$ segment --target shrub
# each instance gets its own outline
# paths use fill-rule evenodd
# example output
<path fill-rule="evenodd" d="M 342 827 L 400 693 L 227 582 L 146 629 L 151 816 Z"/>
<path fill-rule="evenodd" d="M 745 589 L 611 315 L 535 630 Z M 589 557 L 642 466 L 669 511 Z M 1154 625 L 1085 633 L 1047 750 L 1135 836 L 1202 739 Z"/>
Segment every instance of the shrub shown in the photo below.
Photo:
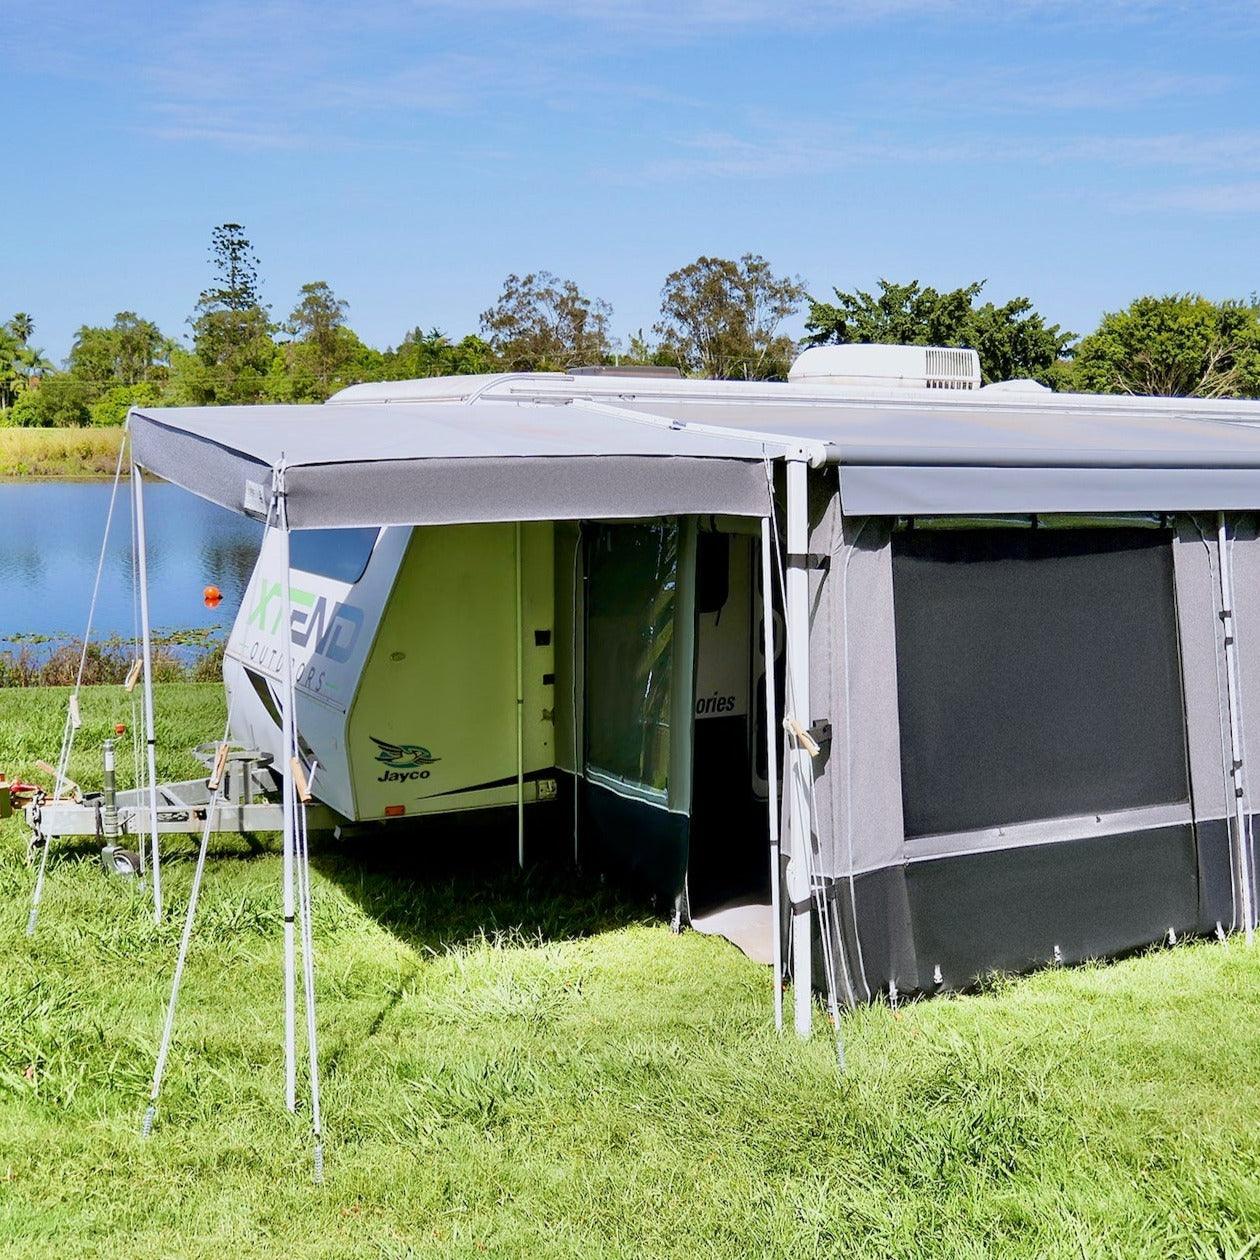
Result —
<path fill-rule="evenodd" d="M 67 374 L 58 373 L 45 376 L 37 387 L 27 388 L 19 395 L 10 411 L 12 424 L 21 427 L 45 428 L 87 425 L 91 419 L 88 402 L 90 395 L 89 387 Z"/>
<path fill-rule="evenodd" d="M 112 387 L 100 398 L 90 406 L 91 423 L 98 427 L 117 427 L 124 423 L 132 406 L 148 406 L 158 404 L 162 395 L 157 384 L 149 381 L 130 386 L 122 385 Z"/>

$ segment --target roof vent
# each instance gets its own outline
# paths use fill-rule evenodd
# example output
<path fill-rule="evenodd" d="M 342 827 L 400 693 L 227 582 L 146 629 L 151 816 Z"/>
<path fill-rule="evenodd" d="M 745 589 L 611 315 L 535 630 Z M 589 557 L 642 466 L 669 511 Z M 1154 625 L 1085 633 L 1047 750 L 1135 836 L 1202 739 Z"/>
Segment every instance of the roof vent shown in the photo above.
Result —
<path fill-rule="evenodd" d="M 789 372 L 789 382 L 796 384 L 860 386 L 864 387 L 969 390 L 979 389 L 981 379 L 978 355 L 971 349 L 865 344 L 815 346 L 804 351 L 794 362 Z"/>

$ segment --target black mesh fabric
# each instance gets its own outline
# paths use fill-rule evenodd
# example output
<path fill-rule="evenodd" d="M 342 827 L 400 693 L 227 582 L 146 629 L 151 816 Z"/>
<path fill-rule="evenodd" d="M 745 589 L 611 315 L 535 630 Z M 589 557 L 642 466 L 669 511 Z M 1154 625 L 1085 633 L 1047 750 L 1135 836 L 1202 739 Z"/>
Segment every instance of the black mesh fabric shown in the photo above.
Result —
<path fill-rule="evenodd" d="M 893 534 L 893 571 L 905 834 L 912 837 L 1182 801 L 1189 797 L 1170 536 L 1160 529 L 909 529 Z"/>

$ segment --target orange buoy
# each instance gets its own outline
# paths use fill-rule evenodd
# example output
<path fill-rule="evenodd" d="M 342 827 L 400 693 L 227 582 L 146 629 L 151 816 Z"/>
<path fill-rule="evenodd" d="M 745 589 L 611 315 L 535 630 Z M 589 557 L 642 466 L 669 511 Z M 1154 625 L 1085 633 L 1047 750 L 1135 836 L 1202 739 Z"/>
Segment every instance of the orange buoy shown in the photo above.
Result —
<path fill-rule="evenodd" d="M 223 596 L 220 590 L 217 586 L 212 584 L 205 587 L 203 593 L 203 600 L 207 608 L 216 608 L 222 601 Z"/>

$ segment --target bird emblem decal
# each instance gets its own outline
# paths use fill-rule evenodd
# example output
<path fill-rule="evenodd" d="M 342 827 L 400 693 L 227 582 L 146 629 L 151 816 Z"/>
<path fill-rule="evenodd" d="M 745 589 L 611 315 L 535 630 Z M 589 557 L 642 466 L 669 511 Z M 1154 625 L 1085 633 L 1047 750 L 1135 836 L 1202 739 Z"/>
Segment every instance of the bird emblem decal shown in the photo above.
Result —
<path fill-rule="evenodd" d="M 375 759 L 388 766 L 402 770 L 413 770 L 433 764 L 440 759 L 433 756 L 428 748 L 414 744 L 399 744 L 379 739 L 375 737 L 370 737 L 379 748 Z"/>

